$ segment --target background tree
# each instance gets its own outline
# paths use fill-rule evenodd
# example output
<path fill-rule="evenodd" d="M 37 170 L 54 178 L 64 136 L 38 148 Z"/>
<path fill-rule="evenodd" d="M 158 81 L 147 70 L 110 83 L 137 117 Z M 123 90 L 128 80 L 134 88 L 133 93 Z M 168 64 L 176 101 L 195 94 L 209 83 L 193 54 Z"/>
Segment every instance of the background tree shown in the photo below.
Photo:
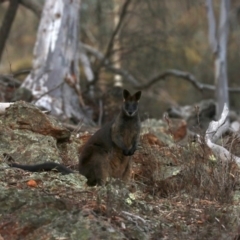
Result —
<path fill-rule="evenodd" d="M 227 68 L 227 48 L 229 29 L 229 16 L 230 0 L 221 0 L 220 14 L 219 25 L 218 30 L 217 28 L 214 13 L 212 0 L 206 0 L 207 11 L 209 26 L 209 43 L 214 57 L 215 71 L 215 79 L 216 93 L 217 111 L 216 117 L 219 118 L 222 112 L 225 102 L 229 107 L 228 79 Z"/>
<path fill-rule="evenodd" d="M 75 0 L 70 2 L 66 0 L 55 1 L 53 0 L 45 1 L 45 2 L 38 30 L 37 39 L 34 50 L 33 68 L 31 72 L 23 82 L 22 87 L 31 90 L 35 99 L 35 104 L 49 110 L 53 114 L 59 116 L 64 119 L 71 118 L 78 120 L 82 119 L 86 122 L 90 122 L 84 109 L 84 103 L 81 97 L 81 94 L 79 80 L 79 22 L 80 0 Z"/>
<path fill-rule="evenodd" d="M 0 28 L 0 61 L 1 63 L 1 58 L 3 53 L 4 47 L 5 49 L 5 44 L 10 32 L 12 24 L 14 20 L 18 7 L 19 1 L 17 0 L 10 0 L 9 2 L 9 6 L 7 11 L 4 17 L 2 24 Z"/>
<path fill-rule="evenodd" d="M 113 38 L 113 47 L 109 48 L 111 40 L 117 25 L 114 26 L 114 2 L 110 0 L 90 0 L 82 2 L 81 13 L 81 48 L 79 56 L 81 61 L 80 73 L 81 77 L 81 92 L 86 91 L 91 92 L 90 89 L 98 89 L 102 93 L 106 92 L 109 86 L 113 86 L 115 74 L 121 75 L 124 87 L 135 88 L 144 87 L 145 94 L 142 100 L 143 109 L 146 109 L 146 116 L 161 117 L 163 112 L 171 105 L 179 105 L 192 104 L 202 99 L 215 98 L 213 57 L 209 50 L 209 44 L 205 43 L 208 38 L 208 20 L 206 12 L 205 3 L 201 0 L 192 1 L 188 0 L 179 1 L 175 0 L 170 1 L 166 0 L 142 0 L 120 1 L 119 20 L 122 19 L 120 26 L 121 31 L 118 37 L 121 47 L 115 48 L 116 37 Z M 0 67 L 0 71 L 5 72 L 9 71 L 14 74 L 19 70 L 29 68 L 35 33 L 34 26 L 38 25 L 36 18 L 20 6 L 17 13 L 17 21 L 14 21 Z M 230 31 L 228 37 L 228 53 L 227 57 L 229 82 L 229 104 L 231 108 L 239 108 L 239 72 L 240 44 L 239 40 L 240 28 L 238 17 L 239 1 L 231 0 L 229 23 Z M 5 3 L 0 5 L 0 22 L 7 8 Z M 220 7 L 220 1 L 214 1 L 213 9 L 215 13 Z M 122 65 L 116 66 L 114 56 L 118 58 Z M 23 19 L 27 14 L 29 22 Z M 106 52 L 110 53 L 106 59 Z"/>

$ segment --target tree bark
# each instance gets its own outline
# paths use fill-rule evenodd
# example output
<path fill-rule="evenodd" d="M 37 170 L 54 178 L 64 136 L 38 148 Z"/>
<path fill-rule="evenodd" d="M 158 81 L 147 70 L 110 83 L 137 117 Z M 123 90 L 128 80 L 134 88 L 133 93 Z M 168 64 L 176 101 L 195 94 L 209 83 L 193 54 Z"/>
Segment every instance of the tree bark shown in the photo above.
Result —
<path fill-rule="evenodd" d="M 220 19 L 218 36 L 219 38 L 219 45 L 217 55 L 215 61 L 215 69 L 216 73 L 215 76 L 216 92 L 217 106 L 216 113 L 217 111 L 216 117 L 220 117 L 223 110 L 225 103 L 229 108 L 229 99 L 228 86 L 227 65 L 227 47 L 229 28 L 229 21 L 228 17 L 229 9 L 229 0 L 221 0 L 221 8 Z"/>
<path fill-rule="evenodd" d="M 30 10 L 39 18 L 41 17 L 42 9 L 42 1 L 36 0 L 20 0 L 20 3 L 25 7 Z"/>
<path fill-rule="evenodd" d="M 48 110 L 54 115 L 61 117 L 63 119 L 67 119 L 71 118 L 77 120 L 77 121 L 82 120 L 87 123 L 90 123 L 90 119 L 88 114 L 85 110 L 85 107 L 80 94 L 79 73 L 79 13 L 81 0 L 74 0 L 70 1 L 66 0 L 49 0 L 45 2 L 37 35 L 37 39 L 34 50 L 33 70 L 31 72 L 27 77 L 22 85 L 24 87 L 32 91 L 37 106 L 43 107 Z"/>
<path fill-rule="evenodd" d="M 215 18 L 213 9 L 212 0 L 206 0 L 207 11 L 209 27 L 209 44 L 215 59 L 215 80 L 216 92 L 217 110 L 216 117 L 219 118 L 224 107 L 225 102 L 229 106 L 228 82 L 227 71 L 227 45 L 229 26 L 229 21 L 228 17 L 229 7 L 230 3 L 229 0 L 221 0 L 221 4 L 220 17 L 218 31 L 216 27 Z"/>
<path fill-rule="evenodd" d="M 113 43 L 113 49 L 114 53 L 112 58 L 113 62 L 113 66 L 118 69 L 122 68 L 121 67 L 121 55 L 119 49 L 121 48 L 120 41 L 120 35 L 121 29 L 120 27 L 115 36 L 115 39 Z M 114 7 L 113 12 L 114 28 L 116 29 L 120 21 L 120 17 L 119 12 L 121 4 L 121 0 L 114 0 L 113 3 Z M 121 75 L 115 74 L 114 77 L 114 86 L 118 86 L 121 87 L 123 86 L 122 77 Z"/>
<path fill-rule="evenodd" d="M 9 6 L 4 18 L 3 21 L 2 25 L 0 29 L 0 63 L 2 57 L 6 42 L 10 32 L 12 24 L 14 20 L 15 16 L 17 12 L 19 1 L 17 0 L 10 0 L 9 2 Z"/>
<path fill-rule="evenodd" d="M 229 111 L 227 105 L 224 105 L 223 111 L 222 112 L 218 121 L 213 121 L 209 123 L 209 127 L 206 131 L 205 137 L 205 141 L 209 148 L 210 148 L 217 159 L 215 160 L 220 160 L 224 163 L 227 163 L 231 161 L 235 161 L 240 168 L 240 158 L 234 155 L 222 146 L 219 145 L 215 143 L 228 129 L 229 128 L 229 124 L 227 120 L 228 118 Z"/>

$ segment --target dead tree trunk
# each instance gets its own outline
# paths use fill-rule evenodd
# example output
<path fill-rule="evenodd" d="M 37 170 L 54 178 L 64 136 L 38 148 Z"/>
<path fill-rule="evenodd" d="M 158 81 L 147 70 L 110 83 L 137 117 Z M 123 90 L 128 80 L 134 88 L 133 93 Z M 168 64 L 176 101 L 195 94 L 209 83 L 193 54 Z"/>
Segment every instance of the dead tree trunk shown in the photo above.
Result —
<path fill-rule="evenodd" d="M 121 29 L 117 32 L 113 46 L 113 52 L 114 50 L 113 59 L 113 64 L 115 68 L 120 69 L 121 67 L 121 60 L 120 47 L 121 49 L 120 40 L 120 33 Z M 114 7 L 113 12 L 114 24 L 114 28 L 116 28 L 118 24 L 120 19 L 120 15 L 119 12 L 121 4 L 121 0 L 114 0 L 113 3 Z M 121 87 L 123 86 L 122 77 L 121 75 L 115 74 L 114 77 L 114 86 L 118 86 Z"/>
<path fill-rule="evenodd" d="M 81 0 L 74 0 L 70 1 L 66 0 L 49 0 L 45 2 L 37 35 L 37 39 L 34 50 L 33 70 L 31 72 L 27 77 L 22 85 L 24 87 L 32 91 L 36 105 L 46 108 L 54 115 L 59 116 L 63 119 L 72 118 L 79 121 L 81 119 L 85 122 L 89 122 L 89 117 L 84 110 L 84 104 L 81 97 L 79 81 L 79 21 L 79 13 Z"/>
<path fill-rule="evenodd" d="M 228 17 L 230 2 L 230 0 L 221 0 L 221 4 L 220 17 L 218 31 L 217 30 L 215 18 L 213 9 L 212 0 L 206 0 L 209 28 L 209 43 L 214 56 L 215 66 L 215 74 L 216 96 L 217 106 L 216 117 L 219 118 L 223 109 L 225 102 L 229 108 L 229 104 L 228 81 L 227 72 L 227 46 L 229 26 L 229 21 Z"/>

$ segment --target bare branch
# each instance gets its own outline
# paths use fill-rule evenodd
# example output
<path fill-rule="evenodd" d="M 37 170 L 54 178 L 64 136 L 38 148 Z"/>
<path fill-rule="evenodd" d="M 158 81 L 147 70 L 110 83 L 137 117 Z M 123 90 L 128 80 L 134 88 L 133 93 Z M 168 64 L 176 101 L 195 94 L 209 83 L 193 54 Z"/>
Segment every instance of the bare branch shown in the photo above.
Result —
<path fill-rule="evenodd" d="M 228 130 L 229 124 L 228 119 L 227 121 L 229 111 L 227 106 L 225 103 L 225 105 L 220 118 L 218 121 L 211 121 L 205 135 L 205 141 L 208 146 L 212 151 L 215 156 L 220 160 L 224 162 L 228 162 L 232 160 L 234 160 L 240 167 L 240 158 L 230 153 L 228 150 L 221 146 L 214 143 L 218 138 L 222 136 L 222 134 Z"/>
<path fill-rule="evenodd" d="M 121 69 L 116 68 L 110 63 L 108 59 L 105 59 L 104 55 L 101 52 L 94 48 L 88 45 L 84 44 L 81 43 L 81 47 L 83 48 L 89 53 L 93 55 L 102 62 L 102 63 L 106 69 L 106 70 L 122 76 L 131 83 L 135 86 L 138 86 L 139 84 L 138 80 L 131 75 L 128 71 Z"/>
<path fill-rule="evenodd" d="M 107 57 L 108 59 L 110 55 L 113 47 L 114 40 L 119 31 L 121 27 L 125 16 L 127 11 L 127 9 L 131 1 L 132 0 L 126 0 L 123 6 L 120 16 L 119 21 L 116 26 L 116 27 L 113 32 L 111 37 L 107 46 L 107 49 L 105 55 L 105 60 Z"/>
<path fill-rule="evenodd" d="M 138 89 L 143 89 L 148 88 L 159 81 L 165 80 L 168 77 L 172 76 L 180 78 L 189 82 L 197 89 L 201 91 L 205 90 L 214 91 L 215 91 L 216 87 L 213 85 L 208 84 L 204 84 L 198 81 L 192 73 L 186 72 L 174 69 L 169 69 L 164 72 L 159 74 L 153 78 L 147 81 L 147 83 L 142 85 L 137 86 Z M 240 92 L 240 88 L 228 88 L 229 91 L 233 93 L 238 93 Z"/>
<path fill-rule="evenodd" d="M 31 71 L 31 69 L 21 69 L 23 70 L 19 70 L 15 72 L 13 72 L 13 77 L 17 77 L 21 75 L 25 75 L 30 73 Z"/>
<path fill-rule="evenodd" d="M 4 17 L 2 25 L 0 29 L 0 62 L 2 57 L 5 45 L 6 42 L 10 32 L 12 24 L 14 20 L 15 16 L 17 12 L 18 6 L 19 1 L 17 0 L 10 0 L 9 6 L 7 11 Z"/>
<path fill-rule="evenodd" d="M 208 33 L 209 38 L 209 42 L 212 52 L 215 53 L 217 52 L 218 42 L 217 44 L 216 33 L 216 25 L 214 13 L 213 11 L 212 0 L 206 0 L 206 4 L 207 12 L 209 27 L 209 35 Z"/>
<path fill-rule="evenodd" d="M 134 218 L 138 220 L 141 220 L 145 225 L 146 221 L 146 220 L 139 216 L 125 211 L 120 212 L 124 215 Z"/>
<path fill-rule="evenodd" d="M 218 121 L 212 121 L 210 122 L 207 130 L 206 131 L 206 137 L 212 141 L 212 142 L 216 142 L 228 129 L 229 125 L 228 118 L 227 120 L 228 116 L 229 110 L 226 104 L 225 105 L 220 118 Z"/>
<path fill-rule="evenodd" d="M 138 88 L 139 84 L 139 81 L 132 75 L 127 71 L 123 69 L 119 68 L 116 68 L 111 65 L 105 65 L 106 70 L 120 75 L 131 83 L 132 83 L 135 88 Z"/>
<path fill-rule="evenodd" d="M 159 74 L 151 79 L 146 83 L 138 87 L 139 89 L 143 89 L 148 88 L 157 82 L 163 80 L 168 77 L 173 76 L 184 79 L 185 80 L 189 82 L 196 88 L 199 90 L 211 90 L 211 91 L 215 90 L 215 87 L 213 85 L 205 84 L 200 83 L 191 73 L 173 69 L 169 69 L 169 70 Z"/>
<path fill-rule="evenodd" d="M 94 78 L 94 76 L 91 66 L 91 64 L 86 53 L 85 49 L 82 47 L 80 47 L 80 50 L 79 57 L 84 69 L 85 75 L 88 81 L 88 82 L 92 82 Z"/>
<path fill-rule="evenodd" d="M 1 84 L 6 85 L 4 86 L 9 86 L 16 87 L 16 88 L 20 87 L 21 83 L 21 82 L 16 79 L 11 75 L 6 75 L 0 74 L 0 80 Z"/>
<path fill-rule="evenodd" d="M 88 52 L 96 57 L 97 59 L 102 60 L 104 59 L 104 55 L 99 51 L 95 48 L 89 45 L 82 43 L 80 43 L 81 48 L 82 47 Z M 109 63 L 107 59 L 103 60 L 105 61 L 104 64 L 108 64 Z"/>
<path fill-rule="evenodd" d="M 104 60 L 103 65 L 105 66 L 106 70 L 120 75 L 132 84 L 133 84 L 134 88 L 139 89 L 145 89 L 150 87 L 159 81 L 167 80 L 166 79 L 167 77 L 171 77 L 172 76 L 180 78 L 189 82 L 197 89 L 201 91 L 206 90 L 211 91 L 215 91 L 215 86 L 213 85 L 208 84 L 204 84 L 198 81 L 192 73 L 186 72 L 174 69 L 170 69 L 165 71 L 165 72 L 160 73 L 151 79 L 146 81 L 148 83 L 142 84 L 140 84 L 138 80 L 130 73 L 127 71 L 123 69 L 116 68 L 110 63 L 108 59 L 104 59 L 104 55 L 99 51 L 93 47 L 90 46 L 86 44 L 81 43 L 81 47 L 83 47 L 86 51 L 87 52 L 93 55 L 98 59 L 101 61 Z M 233 93 L 240 93 L 240 88 L 228 88 L 229 91 Z"/>
<path fill-rule="evenodd" d="M 107 46 L 106 53 L 105 51 L 104 57 L 100 62 L 96 68 L 94 72 L 95 74 L 94 81 L 92 81 L 92 83 L 96 82 L 98 79 L 98 77 L 99 71 L 104 64 L 105 60 L 109 58 L 112 52 L 113 47 L 115 38 L 116 37 L 118 33 L 121 28 L 123 21 L 127 11 L 127 9 L 131 1 L 132 0 L 126 0 L 124 4 L 123 5 L 119 20 L 119 21 L 116 25 L 116 26 L 108 43 Z"/>
<path fill-rule="evenodd" d="M 20 0 L 20 3 L 25 7 L 30 10 L 39 18 L 41 17 L 41 15 L 43 7 L 39 2 L 39 0 Z"/>

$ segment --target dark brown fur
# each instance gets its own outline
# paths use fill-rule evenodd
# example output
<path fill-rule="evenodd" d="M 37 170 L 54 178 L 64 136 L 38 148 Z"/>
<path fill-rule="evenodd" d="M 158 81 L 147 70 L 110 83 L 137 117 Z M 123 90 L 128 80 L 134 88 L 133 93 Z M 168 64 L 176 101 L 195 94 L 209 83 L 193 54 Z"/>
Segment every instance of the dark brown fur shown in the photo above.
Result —
<path fill-rule="evenodd" d="M 138 102 L 142 92 L 138 92 L 132 96 L 130 94 L 127 90 L 123 90 L 123 105 L 121 111 L 115 120 L 107 124 L 93 135 L 85 145 L 81 154 L 79 161 L 79 172 L 88 179 L 88 185 L 103 185 L 109 177 L 118 178 L 126 181 L 129 179 L 131 171 L 131 159 L 130 155 L 133 155 L 137 147 L 137 144 L 140 131 L 140 120 L 138 114 Z"/>

